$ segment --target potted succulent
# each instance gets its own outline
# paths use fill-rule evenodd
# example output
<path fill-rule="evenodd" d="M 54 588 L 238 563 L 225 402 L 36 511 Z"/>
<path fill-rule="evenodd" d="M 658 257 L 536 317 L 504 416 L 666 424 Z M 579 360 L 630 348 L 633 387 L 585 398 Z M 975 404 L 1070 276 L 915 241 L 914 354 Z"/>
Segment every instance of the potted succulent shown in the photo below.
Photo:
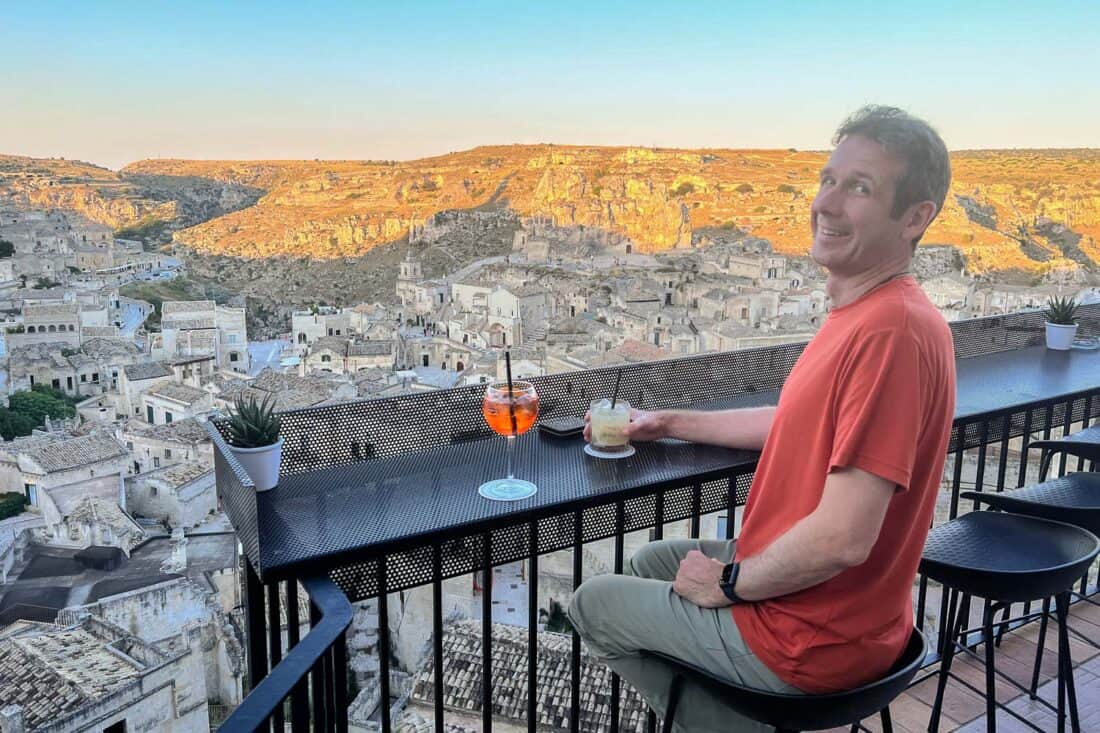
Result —
<path fill-rule="evenodd" d="M 1078 329 L 1074 316 L 1077 305 L 1075 299 L 1071 297 L 1060 298 L 1050 297 L 1045 312 L 1046 344 L 1048 348 L 1058 350 L 1069 350 Z"/>
<path fill-rule="evenodd" d="M 257 491 L 266 491 L 277 485 L 283 440 L 279 435 L 281 419 L 274 413 L 274 401 L 266 396 L 260 404 L 251 394 L 247 399 L 238 394 L 228 417 L 228 444 L 252 480 Z"/>

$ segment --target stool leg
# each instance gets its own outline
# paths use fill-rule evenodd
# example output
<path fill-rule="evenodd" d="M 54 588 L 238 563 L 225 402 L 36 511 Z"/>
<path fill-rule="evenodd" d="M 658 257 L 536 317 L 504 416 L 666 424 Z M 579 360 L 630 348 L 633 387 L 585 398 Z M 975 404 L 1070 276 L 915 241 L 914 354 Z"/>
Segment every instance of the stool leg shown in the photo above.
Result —
<path fill-rule="evenodd" d="M 1050 464 L 1054 454 L 1054 451 L 1050 449 L 1044 449 L 1042 453 L 1039 474 L 1039 482 L 1045 481 L 1046 479 Z"/>
<path fill-rule="evenodd" d="M 892 722 L 889 707 L 885 707 L 880 713 L 883 733 L 893 733 Z"/>
<path fill-rule="evenodd" d="M 996 700 L 994 654 L 995 650 L 993 630 L 994 616 L 992 604 L 987 601 L 983 613 L 983 636 L 985 651 L 986 704 L 987 716 L 987 732 L 995 733 L 996 727 Z"/>
<path fill-rule="evenodd" d="M 1056 604 L 1059 627 L 1059 646 L 1060 674 L 1064 676 L 1063 685 L 1068 698 L 1071 727 L 1074 733 L 1080 732 L 1080 725 L 1075 690 L 1075 686 L 1068 632 L 1068 616 L 1069 596 L 1068 592 L 1057 595 Z"/>
<path fill-rule="evenodd" d="M 1043 604 L 1042 615 L 1040 619 L 1040 626 L 1037 644 L 1037 648 L 1032 680 L 1029 695 L 1031 699 L 1036 699 L 1040 673 L 1041 664 L 1044 652 L 1045 638 L 1050 608 L 1050 598 L 1045 598 Z"/>
<path fill-rule="evenodd" d="M 683 677 L 677 673 L 673 678 L 670 684 L 668 701 L 662 727 L 662 733 L 671 733 L 673 726 L 675 713 L 677 708 L 684 681 Z"/>
<path fill-rule="evenodd" d="M 942 655 L 936 694 L 929 722 L 929 733 L 938 733 L 943 699 L 955 647 L 954 643 L 957 632 L 955 621 L 957 609 L 958 591 L 944 587 L 944 591 L 948 592 L 947 617 L 941 621 L 941 655 Z"/>

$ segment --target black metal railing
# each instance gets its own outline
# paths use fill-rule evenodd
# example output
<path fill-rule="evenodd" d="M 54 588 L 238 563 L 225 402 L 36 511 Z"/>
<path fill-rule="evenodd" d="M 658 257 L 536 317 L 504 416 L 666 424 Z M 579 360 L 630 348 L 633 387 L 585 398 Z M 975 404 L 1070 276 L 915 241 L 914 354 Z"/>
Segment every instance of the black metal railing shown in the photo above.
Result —
<path fill-rule="evenodd" d="M 404 694 L 429 711 L 437 733 L 453 720 L 487 732 L 501 719 L 533 731 L 558 728 L 572 731 L 655 730 L 657 721 L 629 686 L 588 659 L 575 632 L 564 646 L 540 644 L 539 619 L 540 602 L 539 571 L 551 553 L 571 551 L 571 589 L 583 582 L 585 548 L 610 539 L 611 571 L 622 572 L 627 536 L 648 530 L 654 540 L 672 533 L 697 538 L 712 518 L 725 516 L 724 537 L 734 537 L 752 476 L 752 466 L 724 478 L 685 486 L 657 487 L 642 494 L 406 549 L 358 563 L 353 576 L 301 579 L 312 603 L 308 633 L 299 638 L 295 581 L 263 584 L 246 561 L 251 692 L 221 730 L 348 730 L 348 694 L 346 633 L 352 615 L 350 600 L 375 599 L 378 621 L 378 708 L 370 718 L 383 733 L 392 731 L 390 604 L 413 589 L 430 589 L 430 652 Z M 480 388 L 292 412 L 285 421 L 291 436 L 283 474 L 354 460 L 378 457 L 482 436 L 477 423 L 440 410 L 468 406 Z M 1028 442 L 1089 426 L 1100 414 L 1100 374 L 1096 388 L 958 421 L 952 431 L 943 491 L 946 507 L 936 515 L 939 522 L 974 508 L 959 506 L 961 489 L 1000 491 L 1029 483 L 1037 476 L 1037 461 L 1029 461 Z M 728 391 L 765 390 L 780 387 L 802 344 L 738 353 L 744 376 L 732 387 L 720 377 L 686 383 L 675 376 L 705 374 L 709 363 L 702 357 L 646 365 L 623 379 L 647 407 L 663 407 L 715 396 L 715 384 Z M 494 645 L 514 645 L 493 638 L 493 567 L 522 560 L 528 569 L 526 647 L 517 667 L 494 668 Z M 480 576 L 480 653 L 460 659 L 468 685 L 461 690 L 447 656 L 448 625 L 444 615 L 444 581 L 472 573 Z M 957 353 L 968 356 L 1034 345 L 1041 337 L 1035 314 L 1016 314 L 954 325 Z M 543 377 L 539 392 L 550 396 L 550 414 L 575 414 L 591 395 L 602 393 L 614 369 Z M 249 480 L 215 434 L 218 491 L 224 505 L 235 504 L 244 517 L 255 516 L 255 497 Z M 921 576 L 914 588 L 917 624 L 941 644 L 947 594 Z M 256 524 L 235 524 L 244 548 L 253 558 L 261 540 Z M 360 450 L 342 454 L 325 447 L 325 435 L 335 431 Z M 569 676 L 566 689 L 544 675 L 539 670 Z M 1090 327 L 1094 333 L 1100 320 L 1100 306 L 1095 308 Z M 1075 468 L 1063 458 L 1055 465 L 1060 473 Z M 1081 582 L 1082 592 L 1094 589 L 1088 574 Z M 409 422 L 418 411 L 428 419 Z M 539 666 L 553 655 L 554 665 Z"/>

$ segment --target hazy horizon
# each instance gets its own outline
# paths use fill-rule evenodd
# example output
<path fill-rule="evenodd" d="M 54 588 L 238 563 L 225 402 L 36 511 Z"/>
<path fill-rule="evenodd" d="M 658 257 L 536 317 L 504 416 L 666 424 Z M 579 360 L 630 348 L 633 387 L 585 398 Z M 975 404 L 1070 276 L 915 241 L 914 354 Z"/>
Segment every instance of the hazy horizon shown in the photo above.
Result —
<path fill-rule="evenodd" d="M 69 6 L 21 4 L 8 9 L 0 33 L 0 98 L 9 102 L 0 118 L 0 151 L 8 154 L 79 159 L 114 169 L 141 159 L 234 160 L 415 160 L 486 145 L 543 144 L 629 147 L 826 150 L 833 130 L 848 113 L 869 102 L 898 105 L 934 123 L 952 150 L 1100 148 L 1100 95 L 1094 94 L 1096 61 L 1092 32 L 1100 23 L 1100 3 L 1061 2 L 1035 9 L 1024 3 L 972 3 L 960 8 L 940 1 L 902 9 L 860 1 L 821 7 L 792 3 L 739 7 L 709 2 L 682 8 L 642 2 L 517 7 L 491 2 L 464 5 L 425 2 L 399 8 L 332 1 L 305 8 L 297 4 L 197 2 L 185 7 L 116 2 Z"/>

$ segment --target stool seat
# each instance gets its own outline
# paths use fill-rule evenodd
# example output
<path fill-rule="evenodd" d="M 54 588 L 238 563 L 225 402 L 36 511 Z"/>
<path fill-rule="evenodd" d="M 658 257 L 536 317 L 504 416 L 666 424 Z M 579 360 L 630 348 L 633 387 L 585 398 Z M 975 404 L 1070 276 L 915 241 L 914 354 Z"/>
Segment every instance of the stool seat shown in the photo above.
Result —
<path fill-rule="evenodd" d="M 1038 448 L 1041 452 L 1041 458 L 1039 476 L 1040 481 L 1045 480 L 1052 458 L 1057 454 L 1064 454 L 1081 458 L 1093 462 L 1100 462 L 1100 424 L 1099 424 L 1056 439 L 1046 439 L 1030 442 L 1028 448 Z"/>
<path fill-rule="evenodd" d="M 1056 439 L 1048 439 L 1032 441 L 1028 444 L 1030 448 L 1037 448 L 1041 450 L 1053 450 L 1061 452 L 1066 452 L 1094 460 L 1100 460 L 1100 424 L 1098 424 Z"/>
<path fill-rule="evenodd" d="M 929 533 L 921 561 L 921 571 L 930 578 L 967 594 L 1003 601 L 1029 601 L 1042 599 L 1063 592 L 1082 576 L 1100 550 L 1100 540 L 1091 532 L 1070 524 L 1022 515 L 998 512 L 973 512 L 933 528 Z"/>
<path fill-rule="evenodd" d="M 890 671 L 882 678 L 850 691 L 817 695 L 809 695 L 773 692 L 744 686 L 721 678 L 678 659 L 654 652 L 643 652 L 647 656 L 658 659 L 672 669 L 674 681 L 678 678 L 696 683 L 748 718 L 774 727 L 779 731 L 812 731 L 850 725 L 884 711 L 895 698 L 905 690 L 922 665 L 928 653 L 928 645 L 922 633 L 914 628 L 904 652 Z M 670 715 L 674 713 L 674 703 L 670 699 Z"/>
<path fill-rule="evenodd" d="M 1100 536 L 1100 473 L 1090 472 L 1077 472 L 1026 487 L 994 493 L 968 491 L 960 493 L 960 497 L 971 499 L 1003 511 L 1012 512 L 1076 525 Z"/>

